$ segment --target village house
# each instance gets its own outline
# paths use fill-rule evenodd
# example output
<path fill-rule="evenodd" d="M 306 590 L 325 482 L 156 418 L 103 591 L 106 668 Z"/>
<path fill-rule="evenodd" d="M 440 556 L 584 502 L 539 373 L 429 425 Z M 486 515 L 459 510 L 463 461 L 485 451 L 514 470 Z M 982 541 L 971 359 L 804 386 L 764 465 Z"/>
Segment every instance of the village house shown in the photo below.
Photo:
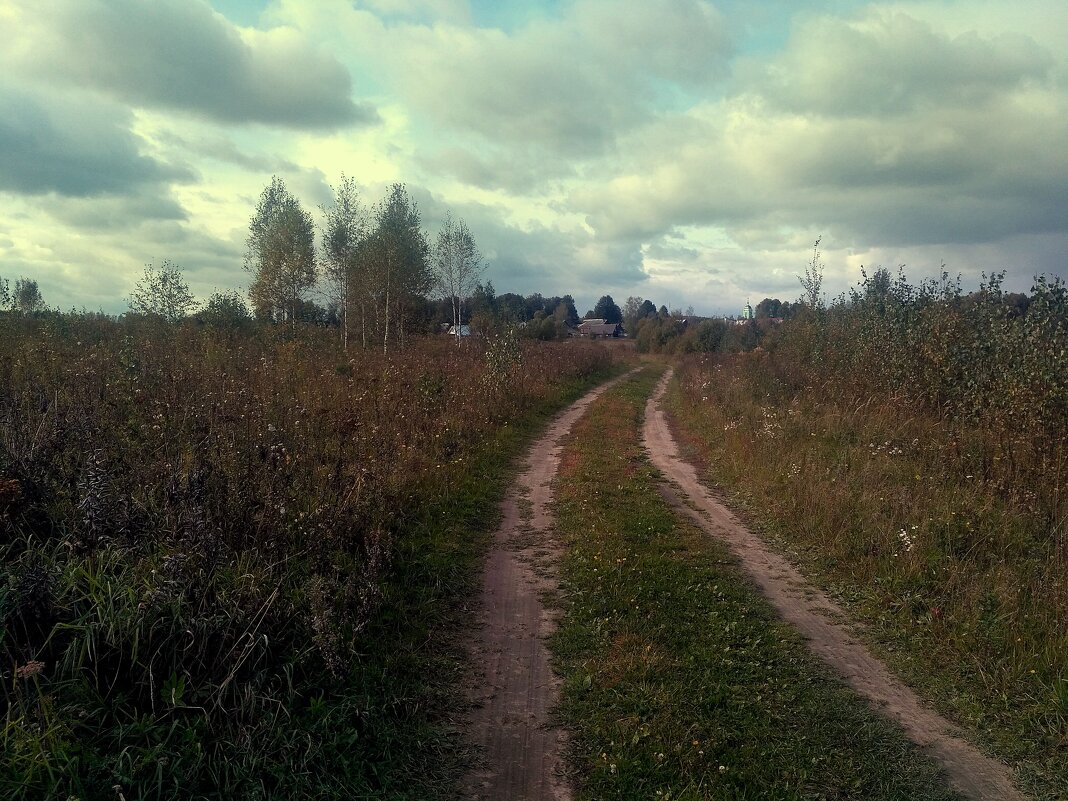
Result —
<path fill-rule="evenodd" d="M 596 338 L 619 337 L 622 333 L 622 326 L 618 323 L 608 323 L 603 319 L 585 319 L 577 328 L 577 334 L 582 337 Z"/>

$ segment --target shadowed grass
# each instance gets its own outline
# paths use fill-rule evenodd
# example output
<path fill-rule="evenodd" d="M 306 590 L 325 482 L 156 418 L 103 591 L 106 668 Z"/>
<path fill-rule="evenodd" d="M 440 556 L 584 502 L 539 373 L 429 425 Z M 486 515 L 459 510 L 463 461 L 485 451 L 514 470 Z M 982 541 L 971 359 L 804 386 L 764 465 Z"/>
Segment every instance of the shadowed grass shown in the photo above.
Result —
<path fill-rule="evenodd" d="M 482 350 L 430 340 L 388 357 L 356 351 L 343 357 L 323 331 L 280 337 L 271 329 L 230 337 L 193 328 L 133 331 L 106 321 L 65 319 L 9 327 L 0 338 L 0 753 L 0 797 L 15 799 L 192 799 L 449 798 L 465 754 L 449 720 L 465 656 L 456 647 L 467 598 L 514 459 L 552 413 L 613 370 L 603 350 L 567 344 L 527 347 L 522 366 L 489 364 Z"/>

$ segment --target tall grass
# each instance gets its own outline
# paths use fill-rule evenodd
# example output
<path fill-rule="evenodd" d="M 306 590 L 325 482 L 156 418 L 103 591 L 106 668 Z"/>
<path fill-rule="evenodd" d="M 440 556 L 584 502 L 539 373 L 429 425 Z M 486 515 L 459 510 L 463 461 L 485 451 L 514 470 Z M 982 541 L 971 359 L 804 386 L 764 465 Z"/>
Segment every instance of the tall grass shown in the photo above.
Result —
<path fill-rule="evenodd" d="M 268 329 L 246 334 L 62 316 L 45 319 L 0 319 L 0 707 L 0 788 L 8 798 L 116 798 L 116 788 L 135 798 L 279 798 L 422 794 L 417 778 L 407 791 L 388 766 L 422 765 L 422 706 L 431 683 L 423 676 L 434 655 L 413 656 L 428 638 L 425 601 L 466 575 L 449 556 L 466 541 L 456 532 L 489 508 L 487 469 L 501 471 L 498 455 L 511 447 L 510 433 L 609 363 L 603 349 L 565 345 L 464 347 L 428 340 L 399 354 L 341 353 L 327 333 L 309 330 L 294 338 Z"/>
<path fill-rule="evenodd" d="M 872 277 L 836 307 L 789 322 L 759 350 L 738 356 L 693 357 L 682 367 L 673 403 L 678 422 L 715 481 L 736 493 L 799 560 L 853 606 L 898 657 L 898 665 L 1005 756 L 1021 763 L 1047 798 L 1065 797 L 1068 784 L 1063 752 L 1068 740 L 1068 477 L 1068 304 L 1062 283 L 1037 281 L 1028 306 L 1002 292 L 997 276 L 970 297 L 948 280 L 915 287 L 882 273 Z"/>

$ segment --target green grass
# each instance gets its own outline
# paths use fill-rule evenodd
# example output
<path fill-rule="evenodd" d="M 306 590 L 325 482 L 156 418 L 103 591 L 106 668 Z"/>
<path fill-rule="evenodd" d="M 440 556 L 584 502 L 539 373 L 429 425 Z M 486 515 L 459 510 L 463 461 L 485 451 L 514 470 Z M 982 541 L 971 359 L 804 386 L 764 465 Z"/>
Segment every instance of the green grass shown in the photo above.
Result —
<path fill-rule="evenodd" d="M 460 485 L 447 502 L 419 507 L 413 526 L 414 535 L 405 540 L 383 602 L 383 608 L 367 638 L 369 652 L 361 672 L 366 682 L 358 695 L 364 718 L 363 748 L 341 756 L 342 761 L 360 766 L 362 793 L 354 797 L 401 799 L 453 798 L 461 775 L 469 766 L 465 742 L 450 715 L 461 701 L 461 684 L 469 669 L 462 637 L 471 624 L 466 602 L 477 592 L 480 567 L 499 516 L 498 503 L 515 476 L 516 461 L 554 414 L 595 384 L 622 370 L 621 366 L 587 381 L 571 383 L 554 399 L 515 425 L 505 427 L 477 461 L 470 465 Z"/>
<path fill-rule="evenodd" d="M 892 799 L 924 801 L 956 798 L 943 783 L 939 770 L 890 725 L 827 673 L 789 628 L 780 623 L 725 550 L 676 516 L 657 491 L 657 479 L 640 446 L 640 424 L 645 402 L 658 376 L 648 369 L 606 394 L 577 425 L 564 453 L 558 484 L 558 521 L 569 548 L 564 563 L 563 621 L 552 643 L 557 666 L 566 678 L 560 716 L 573 733 L 572 760 L 583 799 Z"/>
<path fill-rule="evenodd" d="M 1052 801 L 1068 798 L 1068 631 L 1064 624 L 1068 600 L 1063 543 L 1029 497 L 1015 497 L 985 473 L 996 468 L 982 458 L 987 431 L 929 415 L 914 406 L 877 396 L 859 407 L 819 386 L 789 387 L 777 375 L 784 361 L 773 356 L 682 366 L 666 398 L 681 443 L 707 480 L 730 496 L 732 506 L 811 578 L 863 622 L 876 650 L 900 674 L 991 753 L 1016 766 L 1018 782 L 1034 797 Z"/>

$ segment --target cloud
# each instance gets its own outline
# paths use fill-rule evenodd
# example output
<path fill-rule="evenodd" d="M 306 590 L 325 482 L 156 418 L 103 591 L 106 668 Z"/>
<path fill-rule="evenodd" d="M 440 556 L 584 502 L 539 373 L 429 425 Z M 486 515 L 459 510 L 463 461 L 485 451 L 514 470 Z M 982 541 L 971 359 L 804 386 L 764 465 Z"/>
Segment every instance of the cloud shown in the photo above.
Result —
<path fill-rule="evenodd" d="M 557 294 L 573 294 L 578 304 L 592 306 L 596 299 L 607 292 L 632 294 L 647 283 L 648 277 L 643 268 L 643 258 L 639 245 L 633 242 L 610 242 L 599 240 L 589 232 L 581 229 L 533 224 L 522 226 L 502 222 L 500 211 L 487 207 L 480 209 L 471 205 L 460 205 L 455 210 L 470 226 L 486 259 L 486 278 L 494 282 L 498 292 Z"/>
<path fill-rule="evenodd" d="M 543 156 L 586 158 L 606 153 L 620 131 L 654 117 L 653 102 L 664 84 L 705 84 L 724 75 L 729 46 L 723 21 L 710 5 L 700 2 L 648 2 L 620 15 L 618 4 L 595 0 L 576 3 L 559 19 L 536 19 L 511 35 L 500 30 L 443 26 L 404 29 L 398 33 L 394 67 L 399 85 L 412 104 L 441 126 L 512 146 L 535 145 Z"/>
<path fill-rule="evenodd" d="M 29 195 L 52 193 L 72 197 L 97 197 L 103 195 L 135 194 L 147 187 L 159 187 L 168 182 L 193 180 L 194 175 L 188 167 L 167 165 L 141 153 L 143 142 L 129 130 L 130 113 L 111 104 L 95 102 L 84 97 L 42 92 L 32 94 L 0 85 L 0 190 Z"/>
<path fill-rule="evenodd" d="M 504 148 L 488 146 L 477 151 L 459 145 L 446 147 L 419 159 L 420 165 L 435 175 L 452 177 L 466 185 L 489 190 L 499 190 L 516 195 L 535 193 L 547 183 L 558 182 L 576 175 L 576 168 L 569 161 L 561 159 L 551 163 L 519 148 Z"/>
<path fill-rule="evenodd" d="M 148 221 L 185 221 L 189 217 L 181 204 L 166 191 L 157 188 L 127 196 L 82 198 L 52 197 L 42 204 L 44 210 L 54 219 L 71 227 L 98 234 L 107 231 L 135 228 Z"/>
<path fill-rule="evenodd" d="M 452 146 L 481 153 L 485 147 L 496 148 L 521 164 L 519 172 L 535 173 L 560 160 L 584 160 L 610 154 L 619 133 L 656 117 L 657 100 L 724 80 L 731 46 L 724 18 L 704 0 L 650 0 L 621 13 L 618 3 L 607 0 L 581 0 L 563 5 L 555 17 L 534 11 L 513 30 L 476 26 L 461 21 L 397 22 L 340 2 L 311 6 L 292 0 L 280 0 L 272 10 L 272 18 L 314 36 L 327 36 L 348 44 L 359 74 L 392 92 L 433 136 L 440 151 Z M 469 174 L 480 184 L 489 184 L 478 164 L 459 165 L 453 177 Z"/>
<path fill-rule="evenodd" d="M 1030 37 L 1008 33 L 983 38 L 975 30 L 953 36 L 937 31 L 929 24 L 904 13 L 874 9 L 854 18 L 810 17 L 796 28 L 785 51 L 761 73 L 756 90 L 777 108 L 791 112 L 836 116 L 897 115 L 924 108 L 938 109 L 947 104 L 985 104 L 1002 94 L 1044 82 L 1054 63 L 1051 53 Z"/>
<path fill-rule="evenodd" d="M 364 5 L 372 9 L 378 14 L 384 17 L 415 19 L 429 18 L 434 19 L 446 19 L 451 21 L 470 22 L 471 18 L 471 10 L 466 0 L 364 0 Z"/>
<path fill-rule="evenodd" d="M 171 130 L 162 130 L 154 133 L 154 138 L 162 144 L 180 149 L 192 155 L 204 157 L 216 161 L 235 165 L 251 172 L 264 173 L 280 173 L 299 170 L 298 166 L 290 160 L 281 156 L 244 151 L 233 140 L 220 134 L 206 133 L 184 136 L 178 134 Z"/>
<path fill-rule="evenodd" d="M 656 121 L 621 138 L 617 163 L 602 165 L 599 178 L 571 191 L 569 206 L 586 214 L 588 223 L 603 237 L 639 236 L 648 239 L 693 227 L 718 226 L 751 248 L 773 247 L 783 231 L 827 234 L 846 247 L 986 243 L 1016 234 L 1062 231 L 1068 219 L 1068 98 L 1063 87 L 1048 79 L 1051 56 L 1031 40 L 972 34 L 950 39 L 917 20 L 873 13 L 854 21 L 821 19 L 799 27 L 783 53 L 764 72 L 734 86 L 732 95 Z M 942 49 L 937 55 L 918 55 L 906 68 L 882 61 L 904 60 L 904 50 Z"/>
<path fill-rule="evenodd" d="M 6 44 L 7 54 L 2 63 L 38 79 L 101 91 L 131 105 L 186 111 L 222 123 L 261 123 L 296 128 L 326 128 L 371 123 L 377 118 L 373 108 L 352 102 L 350 73 L 333 57 L 317 49 L 292 29 L 240 30 L 199 0 L 158 0 L 150 3 L 137 0 L 17 0 L 14 40 Z"/>

